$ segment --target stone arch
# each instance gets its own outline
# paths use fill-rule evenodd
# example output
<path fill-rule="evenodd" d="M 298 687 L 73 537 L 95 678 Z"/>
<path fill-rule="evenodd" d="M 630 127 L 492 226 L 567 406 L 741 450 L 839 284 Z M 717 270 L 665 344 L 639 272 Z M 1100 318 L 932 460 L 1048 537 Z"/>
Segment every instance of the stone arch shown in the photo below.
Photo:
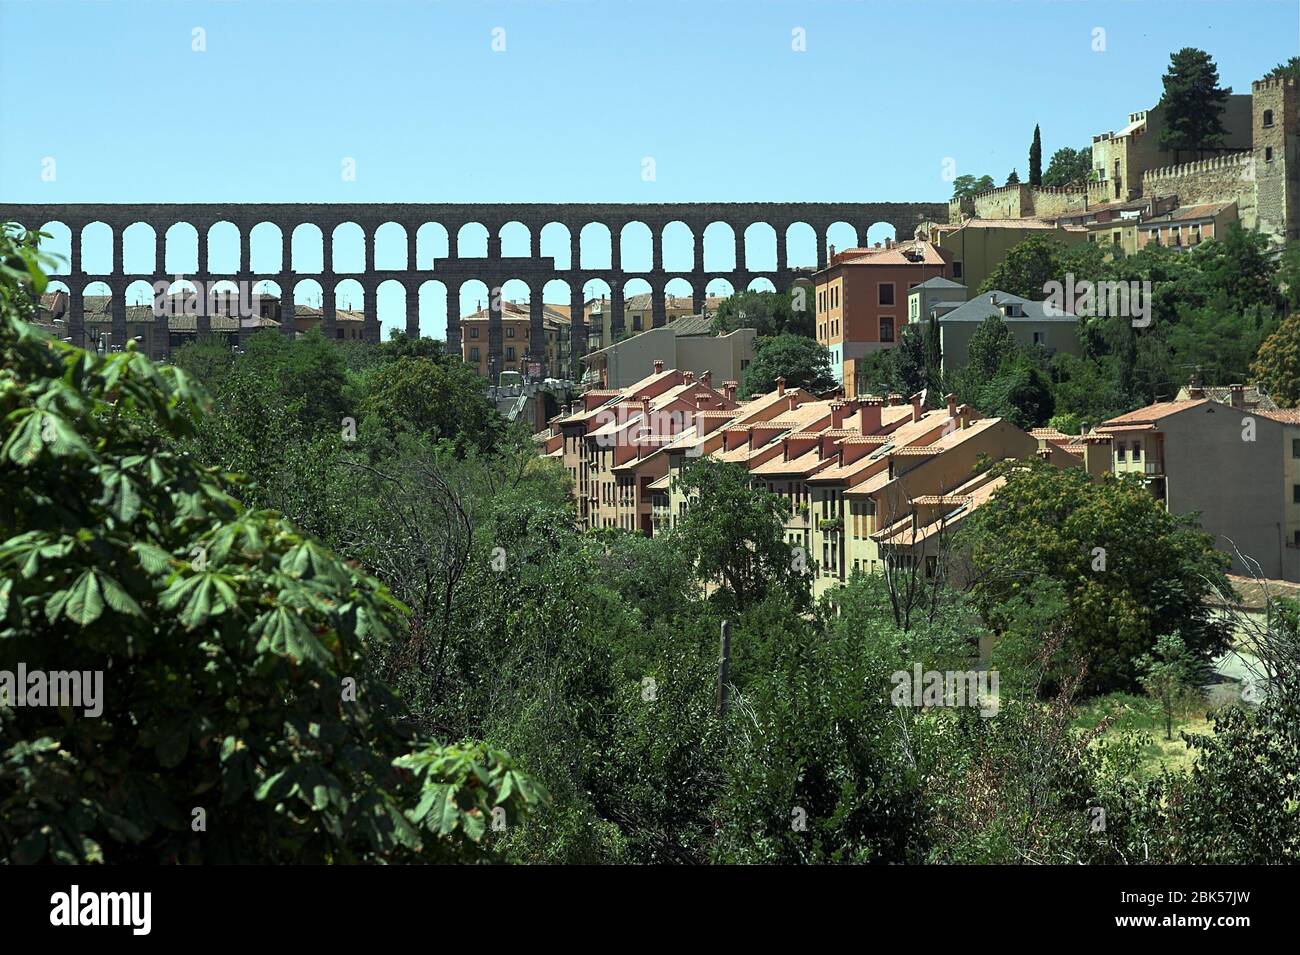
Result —
<path fill-rule="evenodd" d="M 380 341 L 387 341 L 394 331 L 406 334 L 407 330 L 406 286 L 396 279 L 387 279 L 379 284 L 375 292 L 376 304 L 376 314 L 380 327 Z"/>
<path fill-rule="evenodd" d="M 722 276 L 716 276 L 709 280 L 705 287 L 706 300 L 719 300 L 728 298 L 735 294 L 735 288 L 730 279 Z"/>
<path fill-rule="evenodd" d="M 756 276 L 751 279 L 746 288 L 747 291 L 760 292 L 775 292 L 776 288 L 774 283 L 769 277 L 763 276 Z"/>
<path fill-rule="evenodd" d="M 485 226 L 477 222 L 470 222 L 461 226 L 457 233 L 456 241 L 457 249 L 457 256 L 461 258 L 487 258 L 488 252 L 489 232 Z"/>
<path fill-rule="evenodd" d="M 375 231 L 373 237 L 374 257 L 373 265 L 376 270 L 406 270 L 413 267 L 408 263 L 408 235 L 405 228 L 400 223 L 390 221 L 382 223 Z M 384 302 L 381 296 L 377 301 Z M 403 290 L 403 302 L 405 293 Z"/>
<path fill-rule="evenodd" d="M 143 279 L 136 279 L 128 284 L 124 293 L 127 309 L 146 306 L 152 309 L 154 302 L 154 287 L 152 283 Z"/>
<path fill-rule="evenodd" d="M 439 222 L 426 222 L 419 227 L 416 233 L 416 262 L 409 265 L 412 270 L 434 270 L 435 260 L 449 258 L 450 250 L 448 229 Z M 444 295 L 447 289 L 443 284 Z"/>
<path fill-rule="evenodd" d="M 668 280 L 664 287 L 665 309 L 671 310 L 688 303 L 693 313 L 695 309 L 695 294 L 693 284 L 683 277 L 678 276 Z"/>
<path fill-rule="evenodd" d="M 623 272 L 650 273 L 653 269 L 653 237 L 650 227 L 641 221 L 631 221 L 624 225 L 619 234 L 620 267 Z"/>
<path fill-rule="evenodd" d="M 737 269 L 735 231 L 729 223 L 716 221 L 709 224 L 704 231 L 703 240 L 703 268 L 707 271 L 733 271 Z"/>
<path fill-rule="evenodd" d="M 459 302 L 457 303 L 458 319 L 462 320 L 475 314 L 479 311 L 488 309 L 489 305 L 490 288 L 487 282 L 480 279 L 469 279 L 462 283 L 460 290 Z"/>
<path fill-rule="evenodd" d="M 612 310 L 612 290 L 608 282 L 599 278 L 590 278 L 582 284 L 582 296 L 589 325 L 587 347 L 588 352 L 613 342 Z"/>
<path fill-rule="evenodd" d="M 601 222 L 590 222 L 583 227 L 579 234 L 580 252 L 580 260 L 579 267 L 583 269 L 612 269 L 612 243 L 610 228 Z"/>
<path fill-rule="evenodd" d="M 198 249 L 198 230 L 191 224 L 183 221 L 172 224 L 166 231 L 164 239 L 164 260 L 163 269 L 166 275 L 193 275 L 199 272 Z"/>
<path fill-rule="evenodd" d="M 242 243 L 243 239 L 237 226 L 225 219 L 211 225 L 207 231 L 207 263 L 200 263 L 200 272 L 204 274 L 237 274 L 241 271 Z"/>
<path fill-rule="evenodd" d="M 823 245 L 829 256 L 829 248 L 834 247 L 837 252 L 860 246 L 857 230 L 852 224 L 842 221 L 835 221 L 828 226 L 823 237 Z"/>
<path fill-rule="evenodd" d="M 539 234 L 539 256 L 555 258 L 555 268 L 566 270 L 574 268 L 578 263 L 572 262 L 572 238 L 569 228 L 561 222 L 549 222 L 541 230 Z"/>
<path fill-rule="evenodd" d="M 57 221 L 51 221 L 42 225 L 39 230 L 43 234 L 39 240 L 39 249 L 42 253 L 53 257 L 55 261 L 48 271 L 52 275 L 70 275 L 71 270 L 72 236 L 71 229 L 64 223 Z"/>
<path fill-rule="evenodd" d="M 692 272 L 696 267 L 697 252 L 696 245 L 696 237 L 690 226 L 680 220 L 675 220 L 666 224 L 661 233 L 661 242 L 663 266 L 665 272 Z"/>
<path fill-rule="evenodd" d="M 529 257 L 532 253 L 532 234 L 530 229 L 525 225 L 517 220 L 513 220 L 504 224 L 497 233 L 497 237 L 500 244 L 500 257 Z"/>
<path fill-rule="evenodd" d="M 622 285 L 622 298 L 624 313 L 623 325 L 631 335 L 653 327 L 653 304 L 654 290 L 649 281 L 640 275 L 626 278 Z"/>
<path fill-rule="evenodd" d="M 274 222 L 265 221 L 257 223 L 250 231 L 248 237 L 250 268 L 253 274 L 268 275 L 281 273 L 288 264 L 284 262 L 284 244 L 282 229 Z"/>
<path fill-rule="evenodd" d="M 109 275 L 114 273 L 116 264 L 113 257 L 113 230 L 108 224 L 101 221 L 96 221 L 86 225 L 80 232 L 80 258 L 83 272 L 87 274 L 100 275 Z"/>
<path fill-rule="evenodd" d="M 420 337 L 425 337 L 447 342 L 448 295 L 447 285 L 437 280 L 428 280 L 420 284 L 417 294 L 418 329 Z"/>
<path fill-rule="evenodd" d="M 359 274 L 366 271 L 366 235 L 361 226 L 355 222 L 348 221 L 338 224 L 331 232 L 331 267 L 334 274 Z"/>
<path fill-rule="evenodd" d="M 782 265 L 788 268 L 815 268 L 818 263 L 818 250 L 819 244 L 816 231 L 811 225 L 805 222 L 796 222 L 789 225 L 786 230 L 787 262 Z"/>
<path fill-rule="evenodd" d="M 289 271 L 298 274 L 322 274 L 324 270 L 324 238 L 321 228 L 313 223 L 302 223 L 295 228 L 291 234 L 291 245 Z"/>
<path fill-rule="evenodd" d="M 750 271 L 767 271 L 774 272 L 778 270 L 777 237 L 775 229 L 767 222 L 754 222 L 746 228 L 743 237 L 744 263 L 737 263 L 737 267 Z"/>
<path fill-rule="evenodd" d="M 897 241 L 897 229 L 892 223 L 877 221 L 869 226 L 867 230 L 867 243 L 869 247 L 879 244 L 883 246 L 886 241 Z"/>

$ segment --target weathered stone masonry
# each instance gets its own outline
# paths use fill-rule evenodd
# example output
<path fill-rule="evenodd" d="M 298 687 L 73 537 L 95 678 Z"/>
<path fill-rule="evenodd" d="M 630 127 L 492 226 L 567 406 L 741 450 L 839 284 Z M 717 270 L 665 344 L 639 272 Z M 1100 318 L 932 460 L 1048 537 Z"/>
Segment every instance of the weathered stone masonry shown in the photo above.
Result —
<path fill-rule="evenodd" d="M 623 287 L 632 278 L 651 284 L 654 326 L 665 324 L 665 284 L 679 277 L 691 282 L 697 311 L 703 306 L 707 283 L 716 278 L 728 279 L 738 291 L 760 276 L 769 279 L 777 289 L 788 289 L 798 275 L 788 262 L 786 235 L 790 226 L 806 222 L 818 236 L 818 266 L 825 266 L 827 229 L 837 222 L 851 223 L 864 246 L 869 226 L 880 221 L 892 225 L 900 238 L 909 236 L 921 220 L 946 221 L 947 203 L 432 204 L 0 204 L 0 218 L 34 228 L 57 221 L 71 230 L 70 275 L 57 277 L 69 283 L 70 333 L 80 341 L 85 285 L 100 281 L 110 286 L 115 343 L 126 338 L 126 290 L 133 281 L 167 281 L 164 272 L 166 232 L 181 222 L 197 230 L 199 274 L 185 277 L 204 284 L 221 280 L 278 283 L 282 296 L 291 299 L 296 281 L 311 278 L 321 283 L 324 335 L 335 337 L 335 284 L 344 279 L 356 280 L 364 290 L 364 339 L 376 343 L 380 336 L 376 297 L 380 283 L 396 279 L 406 290 L 406 332 L 418 335 L 419 285 L 432 279 L 445 283 L 448 303 L 448 349 L 460 350 L 459 296 L 463 283 L 478 279 L 494 290 L 511 280 L 521 280 L 529 287 L 531 306 L 529 352 L 533 361 L 545 360 L 542 290 L 549 280 L 567 281 L 571 292 L 572 350 L 575 356 L 584 352 L 587 332 L 583 318 L 583 288 L 592 279 L 603 279 L 611 289 L 612 327 L 622 326 Z M 157 245 L 154 274 L 125 273 L 122 252 L 124 231 L 137 222 L 152 227 Z M 362 273 L 334 273 L 331 260 L 331 237 L 338 226 L 354 223 L 365 235 L 365 267 Z M 643 223 L 651 229 L 653 255 L 651 272 L 625 272 L 620 265 L 618 237 L 626 224 Z M 217 223 L 232 223 L 241 234 L 239 272 L 208 272 L 207 234 Z M 109 226 L 113 239 L 112 274 L 91 276 L 82 269 L 81 232 L 95 222 Z M 263 222 L 279 227 L 283 250 L 280 274 L 258 274 L 250 267 L 250 231 Z M 768 223 L 777 235 L 777 270 L 757 271 L 744 268 L 744 230 L 756 223 Z M 737 244 L 735 271 L 705 271 L 703 257 L 705 228 L 717 221 L 731 226 Z M 292 270 L 292 232 L 302 224 L 313 224 L 322 231 L 323 269 L 318 273 Z M 662 235 L 666 226 L 684 222 L 694 237 L 693 269 L 670 272 L 663 267 Z M 375 269 L 374 252 L 375 232 L 386 223 L 396 223 L 406 231 L 406 269 Z M 606 225 L 611 235 L 610 269 L 580 268 L 580 234 L 591 222 Z M 567 227 L 572 249 L 571 269 L 557 269 L 554 258 L 539 255 L 541 229 L 554 222 Z M 448 258 L 422 263 L 415 261 L 418 229 L 431 222 L 445 227 L 449 244 Z M 487 258 L 458 256 L 458 231 L 471 223 L 484 226 L 488 234 Z M 526 257 L 501 256 L 501 229 L 518 221 L 530 231 L 530 254 Z M 501 361 L 502 341 L 499 295 L 489 295 L 489 356 Z M 166 318 L 160 318 L 162 334 L 154 336 L 159 357 L 167 356 Z M 198 317 L 199 336 L 210 333 L 209 319 Z M 285 322 L 283 332 L 292 334 L 293 324 Z"/>

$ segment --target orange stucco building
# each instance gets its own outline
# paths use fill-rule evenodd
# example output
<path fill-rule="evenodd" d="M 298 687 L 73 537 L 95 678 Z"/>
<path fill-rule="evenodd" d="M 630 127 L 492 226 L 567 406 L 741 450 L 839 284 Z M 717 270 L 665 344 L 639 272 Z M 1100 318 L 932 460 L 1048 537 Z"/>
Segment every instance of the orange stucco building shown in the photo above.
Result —
<path fill-rule="evenodd" d="M 815 274 L 817 313 L 817 339 L 830 350 L 832 367 L 838 380 L 844 382 L 844 362 L 853 362 L 870 352 L 893 347 L 907 322 L 907 299 L 910 289 L 933 277 L 950 278 L 952 254 L 928 241 L 916 240 L 902 243 L 888 242 L 877 247 L 848 249 L 831 255 L 826 267 Z"/>

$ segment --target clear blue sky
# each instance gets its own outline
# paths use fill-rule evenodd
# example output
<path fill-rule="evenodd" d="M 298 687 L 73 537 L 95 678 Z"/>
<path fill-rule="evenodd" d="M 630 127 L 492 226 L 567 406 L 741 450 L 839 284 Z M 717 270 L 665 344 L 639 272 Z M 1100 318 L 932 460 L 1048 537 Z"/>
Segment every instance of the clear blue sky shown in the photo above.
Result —
<path fill-rule="evenodd" d="M 950 156 L 960 173 L 1027 176 L 1027 150 L 1035 122 L 1042 125 L 1045 161 L 1057 147 L 1086 145 L 1093 133 L 1123 126 L 1128 112 L 1155 104 L 1170 51 L 1190 44 L 1212 52 L 1224 83 L 1243 93 L 1255 77 L 1300 50 L 1300 0 L 736 0 L 518 0 L 511 2 L 404 0 L 0 0 L 0 201 L 893 201 L 946 199 L 943 165 Z M 58 162 L 55 182 L 41 180 L 44 158 Z M 342 180 L 342 158 L 355 159 L 356 181 Z M 805 30 L 806 52 L 792 50 L 793 29 Z M 205 30 L 206 52 L 192 50 L 195 27 Z M 493 51 L 493 28 L 504 28 L 505 51 Z M 1105 52 L 1094 52 L 1094 28 L 1105 29 Z M 655 181 L 642 178 L 644 158 L 655 160 Z"/>

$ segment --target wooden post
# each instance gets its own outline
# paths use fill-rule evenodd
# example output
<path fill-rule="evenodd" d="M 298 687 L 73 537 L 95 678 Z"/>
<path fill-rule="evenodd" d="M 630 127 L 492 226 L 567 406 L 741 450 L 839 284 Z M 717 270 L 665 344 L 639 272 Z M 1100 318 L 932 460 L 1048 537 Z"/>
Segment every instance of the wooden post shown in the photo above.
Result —
<path fill-rule="evenodd" d="M 729 675 L 730 641 L 731 621 L 725 620 L 721 623 L 720 654 L 718 664 L 718 676 L 716 694 L 716 715 L 720 717 L 724 716 L 727 708 L 727 684 Z"/>

